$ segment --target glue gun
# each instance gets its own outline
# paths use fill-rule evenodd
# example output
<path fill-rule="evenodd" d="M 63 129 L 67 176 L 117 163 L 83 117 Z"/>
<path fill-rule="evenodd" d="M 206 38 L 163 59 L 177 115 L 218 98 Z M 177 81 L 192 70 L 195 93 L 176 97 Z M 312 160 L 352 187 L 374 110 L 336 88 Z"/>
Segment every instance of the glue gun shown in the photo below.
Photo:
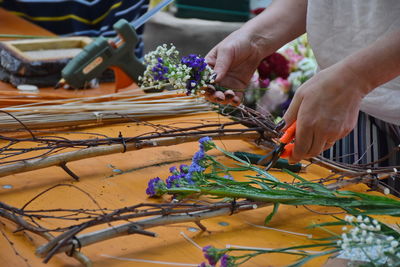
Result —
<path fill-rule="evenodd" d="M 54 88 L 58 88 L 67 84 L 75 88 L 83 88 L 86 83 L 99 76 L 108 68 L 114 71 L 116 82 L 116 90 L 127 87 L 135 81 L 137 82 L 139 77 L 145 72 L 145 67 L 134 54 L 134 49 L 138 42 L 138 37 L 135 29 L 137 29 L 149 20 L 155 14 L 163 8 L 173 2 L 173 0 L 163 0 L 153 8 L 134 21 L 131 26 L 124 18 L 120 20 L 112 26 L 119 35 L 113 40 L 108 40 L 103 37 L 96 38 L 93 42 L 88 45 L 75 57 L 68 63 L 62 71 L 62 78 Z"/>
<path fill-rule="evenodd" d="M 56 89 L 66 84 L 76 88 L 81 88 L 85 86 L 85 83 L 101 75 L 107 68 L 111 68 L 114 72 L 116 81 L 116 90 L 127 87 L 135 81 L 138 81 L 138 77 L 143 74 L 145 67 L 136 57 L 134 53 L 134 48 L 138 42 L 138 38 L 135 29 L 124 19 L 120 19 L 113 27 L 119 36 L 113 40 L 108 40 L 103 37 L 96 38 L 93 42 L 88 45 L 75 57 L 68 63 L 62 71 L 62 75 L 63 79 L 56 85 Z"/>

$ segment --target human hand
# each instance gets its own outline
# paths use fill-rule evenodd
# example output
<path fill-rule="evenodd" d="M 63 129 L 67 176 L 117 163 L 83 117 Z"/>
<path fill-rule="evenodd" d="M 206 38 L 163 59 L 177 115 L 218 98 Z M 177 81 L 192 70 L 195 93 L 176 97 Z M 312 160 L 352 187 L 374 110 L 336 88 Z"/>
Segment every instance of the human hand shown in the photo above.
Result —
<path fill-rule="evenodd" d="M 204 90 L 204 95 L 206 99 L 207 100 L 216 103 L 220 104 L 236 106 L 240 105 L 241 101 L 240 97 L 232 90 L 221 91 L 217 91 L 215 87 L 212 85 L 208 85 Z"/>
<path fill-rule="evenodd" d="M 243 29 L 239 29 L 231 34 L 212 49 L 206 56 L 206 62 L 213 67 L 217 75 L 215 82 L 224 87 L 235 89 L 243 89 L 247 87 L 251 78 L 260 62 L 264 57 L 265 52 L 262 48 L 264 40 L 261 36 L 254 34 L 247 30 Z"/>
<path fill-rule="evenodd" d="M 296 92 L 292 102 L 284 117 L 287 127 L 297 120 L 297 126 L 294 150 L 289 160 L 292 164 L 302 159 L 316 156 L 333 145 L 335 141 L 347 135 L 354 127 L 357 121 L 359 111 L 362 98 L 365 96 L 365 84 L 343 64 L 338 63 L 320 72 L 301 86 Z"/>

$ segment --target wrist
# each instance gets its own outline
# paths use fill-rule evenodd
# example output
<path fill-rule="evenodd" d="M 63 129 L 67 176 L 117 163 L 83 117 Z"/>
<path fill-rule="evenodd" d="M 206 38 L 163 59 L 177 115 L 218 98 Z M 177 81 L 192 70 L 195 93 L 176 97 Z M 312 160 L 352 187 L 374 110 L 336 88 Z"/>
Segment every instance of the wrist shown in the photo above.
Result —
<path fill-rule="evenodd" d="M 260 61 L 267 56 L 271 54 L 277 50 L 280 47 L 273 44 L 276 42 L 265 29 L 260 28 L 260 26 L 255 23 L 250 23 L 244 25 L 240 30 L 239 28 L 240 35 L 247 39 L 250 43 L 253 51 L 257 54 Z"/>
<path fill-rule="evenodd" d="M 357 66 L 350 61 L 345 60 L 338 63 L 333 66 L 338 65 L 338 73 L 337 75 L 338 79 L 344 83 L 345 88 L 349 88 L 353 92 L 351 93 L 356 93 L 362 98 L 365 96 L 375 88 L 362 73 L 359 72 Z"/>

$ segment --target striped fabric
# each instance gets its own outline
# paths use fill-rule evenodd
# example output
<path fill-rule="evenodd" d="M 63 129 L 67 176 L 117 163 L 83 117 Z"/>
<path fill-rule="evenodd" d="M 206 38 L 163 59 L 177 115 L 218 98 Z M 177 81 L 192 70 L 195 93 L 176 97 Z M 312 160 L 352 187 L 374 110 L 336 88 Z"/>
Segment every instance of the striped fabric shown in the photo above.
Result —
<path fill-rule="evenodd" d="M 361 112 L 360 112 L 357 125 L 353 131 L 347 136 L 342 139 L 337 141 L 335 145 L 323 153 L 324 157 L 340 162 L 352 164 L 358 163 L 361 164 L 367 164 L 378 160 L 386 156 L 393 151 L 394 148 L 400 146 L 400 127 L 380 120 Z M 400 152 L 392 153 L 388 159 L 377 164 L 375 164 L 375 167 L 382 166 L 400 166 Z M 399 179 L 389 179 L 387 182 L 389 186 L 394 188 L 398 191 L 400 191 L 400 176 Z"/>
<path fill-rule="evenodd" d="M 111 26 L 120 19 L 124 18 L 129 21 L 134 21 L 148 10 L 149 0 L 0 0 L 0 6 L 19 16 L 24 18 L 56 34 L 63 36 L 97 36 L 101 35 L 107 37 L 115 36 L 115 32 Z M 137 57 L 141 57 L 143 53 L 143 44 L 142 40 L 143 26 L 137 30 L 140 42 L 136 48 Z"/>

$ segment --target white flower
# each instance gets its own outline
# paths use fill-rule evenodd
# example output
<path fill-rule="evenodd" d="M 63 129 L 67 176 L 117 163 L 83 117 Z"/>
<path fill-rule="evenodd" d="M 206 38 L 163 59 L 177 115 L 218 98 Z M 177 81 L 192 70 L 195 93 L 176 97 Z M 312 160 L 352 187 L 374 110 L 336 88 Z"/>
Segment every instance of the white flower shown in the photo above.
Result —
<path fill-rule="evenodd" d="M 362 222 L 359 226 L 360 228 L 364 230 L 369 228 L 367 226 L 367 225 L 363 223 Z"/>
<path fill-rule="evenodd" d="M 370 236 L 365 240 L 367 244 L 372 244 L 373 240 L 372 236 Z"/>
<path fill-rule="evenodd" d="M 386 239 L 386 241 L 390 241 L 394 240 L 394 237 L 392 236 L 388 236 Z"/>
<path fill-rule="evenodd" d="M 346 215 L 344 219 L 346 221 L 350 223 L 354 220 L 354 216 Z"/>

